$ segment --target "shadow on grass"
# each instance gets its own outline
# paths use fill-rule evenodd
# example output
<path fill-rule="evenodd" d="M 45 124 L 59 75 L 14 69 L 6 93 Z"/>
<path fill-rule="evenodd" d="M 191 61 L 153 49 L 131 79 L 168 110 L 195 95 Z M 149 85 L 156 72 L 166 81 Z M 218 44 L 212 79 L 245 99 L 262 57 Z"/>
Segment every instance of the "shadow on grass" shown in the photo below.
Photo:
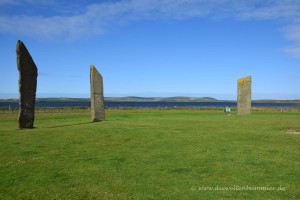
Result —
<path fill-rule="evenodd" d="M 65 124 L 53 126 L 45 127 L 40 127 L 43 128 L 57 128 L 66 127 L 77 126 L 89 124 L 96 123 L 98 122 L 83 122 L 81 123 L 77 123 L 69 124 Z M 37 126 L 36 128 L 38 128 Z"/>

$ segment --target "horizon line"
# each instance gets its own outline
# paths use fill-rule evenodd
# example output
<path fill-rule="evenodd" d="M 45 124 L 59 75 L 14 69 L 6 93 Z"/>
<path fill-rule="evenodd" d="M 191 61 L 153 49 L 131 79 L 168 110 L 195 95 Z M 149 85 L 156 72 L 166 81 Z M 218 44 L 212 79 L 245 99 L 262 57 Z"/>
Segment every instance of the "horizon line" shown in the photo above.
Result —
<path fill-rule="evenodd" d="M 164 97 L 154 96 L 150 97 L 136 96 L 128 95 L 130 96 L 120 96 L 118 97 L 106 96 L 103 98 L 116 98 L 114 99 L 123 98 L 137 98 L 152 99 L 150 98 L 159 99 L 178 98 L 185 98 L 204 99 L 208 98 L 220 101 L 237 101 L 237 99 L 220 99 L 212 97 L 201 97 L 183 96 L 172 96 Z M 61 96 L 59 97 L 36 97 L 36 99 L 64 99 L 62 98 L 71 99 L 90 99 L 90 97 L 73 97 Z M 300 100 L 300 98 L 292 99 L 282 99 L 268 98 L 270 99 L 264 98 L 266 99 L 262 98 L 260 99 L 256 98 L 254 99 L 250 99 L 254 101 L 265 100 L 274 100 L 287 101 L 285 100 L 291 101 L 295 101 Z M 0 100 L 15 100 L 19 99 L 19 97 L 11 98 L 1 98 L 0 96 Z"/>

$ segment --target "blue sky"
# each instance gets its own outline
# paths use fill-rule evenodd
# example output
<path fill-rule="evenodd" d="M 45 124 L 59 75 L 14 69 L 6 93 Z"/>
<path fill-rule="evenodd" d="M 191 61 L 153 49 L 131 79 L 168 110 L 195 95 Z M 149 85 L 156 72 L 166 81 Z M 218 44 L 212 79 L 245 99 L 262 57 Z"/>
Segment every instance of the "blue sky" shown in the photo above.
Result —
<path fill-rule="evenodd" d="M 142 96 L 149 97 L 186 96 L 201 97 L 208 96 L 220 99 L 236 99 L 237 79 L 252 74 L 252 99 L 300 99 L 300 0 L 294 0 L 131 0 L 110 0 L 100 1 L 76 0 L 72 1 L 62 0 L 0 0 L 0 98 L 18 98 L 18 74 L 15 49 L 18 38 L 24 42 L 35 62 L 39 71 L 37 91 L 37 97 L 89 97 L 89 65 L 94 64 L 103 76 L 105 96 Z"/>

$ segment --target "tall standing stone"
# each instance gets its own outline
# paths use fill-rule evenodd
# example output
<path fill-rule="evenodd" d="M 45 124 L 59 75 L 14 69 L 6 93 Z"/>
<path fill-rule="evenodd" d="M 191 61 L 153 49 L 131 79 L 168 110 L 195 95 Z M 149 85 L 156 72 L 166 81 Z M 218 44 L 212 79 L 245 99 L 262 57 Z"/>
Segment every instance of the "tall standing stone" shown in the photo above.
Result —
<path fill-rule="evenodd" d="M 91 65 L 90 68 L 90 83 L 91 103 L 91 109 L 92 121 L 94 122 L 99 121 L 103 121 L 105 118 L 104 99 L 103 90 L 103 79 L 101 75 L 98 71 L 95 66 Z"/>
<path fill-rule="evenodd" d="M 36 93 L 37 81 L 38 71 L 36 66 L 31 56 L 23 42 L 19 40 L 16 47 L 17 63 L 17 67 L 19 71 L 19 115 L 18 120 L 19 128 L 33 128 L 34 121 L 35 107 Z"/>
<path fill-rule="evenodd" d="M 252 80 L 251 76 L 247 76 L 238 80 L 238 90 L 237 105 L 237 109 L 238 115 L 243 115 L 250 114 L 251 112 L 251 84 Z"/>

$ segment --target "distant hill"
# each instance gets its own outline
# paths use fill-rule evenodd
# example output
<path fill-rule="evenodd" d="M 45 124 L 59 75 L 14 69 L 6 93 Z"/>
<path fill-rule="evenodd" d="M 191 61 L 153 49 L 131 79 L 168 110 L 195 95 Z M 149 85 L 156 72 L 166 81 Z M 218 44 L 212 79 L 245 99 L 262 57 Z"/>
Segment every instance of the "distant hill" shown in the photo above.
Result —
<path fill-rule="evenodd" d="M 111 101 L 120 102 L 147 102 L 158 101 L 162 98 L 146 97 L 139 97 L 133 96 L 129 96 L 127 97 L 105 97 L 105 101 L 108 101 L 113 102 Z"/>
<path fill-rule="evenodd" d="M 142 97 L 132 96 L 129 96 L 125 97 L 105 97 L 105 101 L 110 102 L 235 102 L 237 101 L 229 100 L 219 100 L 215 98 L 207 97 L 200 97 L 202 98 L 194 97 L 179 96 L 171 97 L 164 97 L 166 98 L 158 97 Z M 63 97 L 65 98 L 37 98 L 36 101 L 39 102 L 90 102 L 90 98 L 67 98 Z M 253 103 L 293 103 L 300 104 L 300 99 L 296 100 L 252 100 Z M 18 102 L 18 99 L 0 99 L 0 102 Z"/>
<path fill-rule="evenodd" d="M 37 98 L 36 101 L 41 102 L 90 102 L 90 98 L 69 98 L 65 97 L 63 98 Z"/>
<path fill-rule="evenodd" d="M 217 99 L 209 97 L 197 98 L 193 97 L 177 96 L 178 97 L 173 97 L 161 98 L 160 102 L 161 101 L 168 102 L 216 102 L 220 100 Z"/>
<path fill-rule="evenodd" d="M 105 97 L 105 101 L 112 102 L 215 102 L 220 101 L 217 99 L 208 97 L 198 98 L 181 96 L 173 97 L 168 97 L 164 98 L 160 97 L 142 97 L 132 96 L 129 96 L 125 97 Z M 90 102 L 90 98 L 37 98 L 36 101 L 39 102 Z M 1 99 L 0 102 L 16 102 L 19 100 L 17 99 Z"/>
<path fill-rule="evenodd" d="M 114 101 L 125 102 L 123 101 L 130 102 L 215 102 L 220 100 L 216 100 L 218 99 L 208 97 L 200 98 L 187 97 L 183 96 L 171 97 L 161 98 L 163 97 L 140 97 L 130 96 L 128 97 L 108 97 L 104 99 L 107 101 Z"/>

